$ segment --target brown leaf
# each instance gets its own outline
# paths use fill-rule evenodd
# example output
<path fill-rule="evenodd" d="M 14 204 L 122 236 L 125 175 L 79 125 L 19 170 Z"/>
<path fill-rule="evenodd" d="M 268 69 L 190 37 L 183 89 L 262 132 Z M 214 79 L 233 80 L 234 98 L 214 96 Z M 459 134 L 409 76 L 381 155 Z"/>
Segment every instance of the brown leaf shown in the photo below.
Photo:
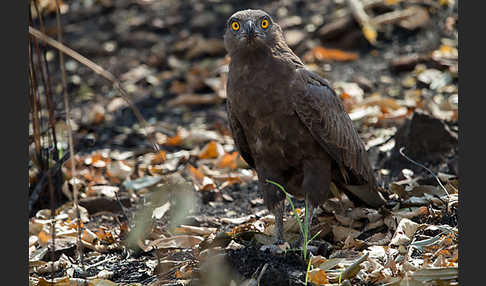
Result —
<path fill-rule="evenodd" d="M 203 181 L 203 180 L 205 176 L 204 174 L 191 165 L 189 163 L 188 167 L 191 174 L 199 181 Z"/>
<path fill-rule="evenodd" d="M 220 97 L 214 94 L 200 94 L 202 95 L 196 94 L 180 94 L 180 95 L 173 99 L 167 102 L 167 106 L 171 107 L 181 105 L 203 105 L 216 104 L 221 103 L 223 99 Z"/>
<path fill-rule="evenodd" d="M 172 137 L 168 137 L 165 142 L 164 145 L 169 146 L 179 146 L 182 142 L 182 132 L 179 130 L 176 135 Z"/>
<path fill-rule="evenodd" d="M 157 249 L 164 248 L 193 248 L 204 240 L 202 237 L 193 235 L 177 235 L 172 237 L 159 239 L 152 241 L 149 245 L 149 246 L 159 248 Z"/>
<path fill-rule="evenodd" d="M 52 236 L 48 234 L 43 230 L 41 230 L 38 234 L 39 241 L 41 245 L 47 245 L 47 244 L 50 240 Z"/>
<path fill-rule="evenodd" d="M 237 168 L 237 164 L 238 152 L 235 152 L 231 153 L 227 153 L 222 157 L 217 165 L 218 168 L 228 168 L 235 169 Z"/>
<path fill-rule="evenodd" d="M 336 226 L 336 225 L 332 227 L 332 231 L 334 238 L 335 241 L 341 241 L 345 240 L 348 236 L 351 236 L 353 238 L 354 238 L 358 237 L 361 233 L 362 232 L 353 229 L 341 226 Z"/>
<path fill-rule="evenodd" d="M 351 61 L 355 60 L 359 58 L 359 55 L 356 53 L 345 52 L 340 50 L 334 49 L 327 49 L 321 46 L 317 46 L 314 48 L 303 57 L 306 58 L 311 61 L 315 60 L 320 61 L 332 60 L 337 61 Z"/>
<path fill-rule="evenodd" d="M 204 235 L 208 235 L 217 231 L 217 229 L 216 228 L 204 227 L 200 227 L 184 225 L 179 226 L 181 227 L 176 228 L 175 233 L 178 234 L 191 234 Z"/>
<path fill-rule="evenodd" d="M 202 150 L 198 157 L 201 159 L 208 159 L 217 158 L 221 156 L 224 152 L 223 147 L 218 143 L 214 141 L 210 141 Z"/>
<path fill-rule="evenodd" d="M 318 269 L 314 269 L 308 272 L 309 277 L 309 281 L 315 284 L 320 285 L 324 285 L 328 283 L 328 279 L 325 271 L 321 269 L 317 268 Z"/>

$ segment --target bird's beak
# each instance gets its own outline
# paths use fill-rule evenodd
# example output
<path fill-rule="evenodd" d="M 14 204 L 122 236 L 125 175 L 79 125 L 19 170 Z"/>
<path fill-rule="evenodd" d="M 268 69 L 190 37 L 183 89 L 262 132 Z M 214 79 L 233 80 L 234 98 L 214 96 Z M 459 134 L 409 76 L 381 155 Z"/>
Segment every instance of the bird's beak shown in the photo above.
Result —
<path fill-rule="evenodd" d="M 249 41 L 254 38 L 255 34 L 255 26 L 253 22 L 254 21 L 248 21 L 247 24 L 247 36 Z"/>

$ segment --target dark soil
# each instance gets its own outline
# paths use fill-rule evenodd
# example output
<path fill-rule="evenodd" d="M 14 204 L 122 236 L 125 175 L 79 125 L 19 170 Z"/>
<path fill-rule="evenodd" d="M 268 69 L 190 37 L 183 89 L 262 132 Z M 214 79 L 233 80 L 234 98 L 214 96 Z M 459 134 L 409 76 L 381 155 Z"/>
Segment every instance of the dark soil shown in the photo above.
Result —
<path fill-rule="evenodd" d="M 235 269 L 246 278 L 253 277 L 256 279 L 265 264 L 267 264 L 266 272 L 261 276 L 260 285 L 280 285 L 285 286 L 304 285 L 305 278 L 303 274 L 305 273 L 306 266 L 301 257 L 301 253 L 297 252 L 290 252 L 280 255 L 274 255 L 269 250 L 261 251 L 258 246 L 254 245 L 240 249 L 228 251 L 227 258 L 232 266 Z"/>

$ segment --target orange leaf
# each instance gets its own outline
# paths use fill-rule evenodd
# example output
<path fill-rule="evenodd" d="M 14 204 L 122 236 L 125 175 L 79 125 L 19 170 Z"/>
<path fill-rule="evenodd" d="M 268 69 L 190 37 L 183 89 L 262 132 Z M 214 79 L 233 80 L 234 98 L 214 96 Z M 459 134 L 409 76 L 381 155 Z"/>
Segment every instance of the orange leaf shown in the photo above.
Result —
<path fill-rule="evenodd" d="M 323 285 L 328 283 L 328 279 L 326 274 L 324 270 L 320 269 L 316 269 L 309 271 L 308 276 L 309 274 L 309 281 L 318 285 Z"/>
<path fill-rule="evenodd" d="M 41 244 L 44 245 L 48 243 L 51 238 L 51 236 L 47 234 L 44 230 L 42 230 L 38 233 L 38 237 Z"/>
<path fill-rule="evenodd" d="M 149 172 L 153 175 L 157 175 L 157 174 L 159 175 L 163 173 L 163 169 L 161 165 L 156 165 L 154 166 L 150 166 L 149 168 Z"/>
<path fill-rule="evenodd" d="M 154 158 L 152 158 L 151 163 L 152 164 L 162 164 L 166 159 L 166 151 L 161 150 L 161 151 L 156 154 Z"/>
<path fill-rule="evenodd" d="M 227 183 L 227 186 L 229 186 L 236 183 L 242 183 L 242 180 L 238 177 L 228 177 L 225 182 Z"/>
<path fill-rule="evenodd" d="M 236 169 L 237 167 L 237 162 L 238 152 L 234 152 L 230 154 L 228 153 L 227 153 L 222 157 L 220 161 L 217 165 L 218 168 L 227 168 Z"/>
<path fill-rule="evenodd" d="M 189 164 L 188 166 L 190 171 L 196 178 L 197 179 L 201 181 L 204 179 L 205 175 L 201 172 L 195 168 L 191 165 Z"/>
<path fill-rule="evenodd" d="M 354 105 L 356 105 L 356 100 L 347 93 L 345 92 L 343 92 L 340 96 L 342 102 L 345 108 L 345 109 L 348 113 L 352 110 Z"/>
<path fill-rule="evenodd" d="M 311 52 L 315 59 L 320 61 L 325 60 L 346 61 L 352 61 L 358 59 L 358 54 L 356 53 L 345 52 L 340 50 L 334 49 L 327 49 L 321 46 L 318 46 L 314 48 Z"/>
<path fill-rule="evenodd" d="M 128 226 L 127 222 L 123 222 L 120 226 L 120 230 L 123 234 L 124 233 L 128 232 Z"/>
<path fill-rule="evenodd" d="M 165 143 L 164 144 L 168 146 L 179 146 L 182 142 L 182 138 L 181 133 L 179 130 L 176 135 L 172 137 L 168 137 Z"/>
<path fill-rule="evenodd" d="M 218 158 L 219 156 L 218 147 L 216 142 L 215 141 L 211 141 L 205 146 L 199 155 L 199 158 L 203 159 Z"/>
<path fill-rule="evenodd" d="M 99 230 L 95 233 L 99 239 L 105 241 L 109 243 L 114 243 L 114 239 L 112 234 L 110 233 L 112 232 L 106 232 L 103 228 L 99 228 Z"/>

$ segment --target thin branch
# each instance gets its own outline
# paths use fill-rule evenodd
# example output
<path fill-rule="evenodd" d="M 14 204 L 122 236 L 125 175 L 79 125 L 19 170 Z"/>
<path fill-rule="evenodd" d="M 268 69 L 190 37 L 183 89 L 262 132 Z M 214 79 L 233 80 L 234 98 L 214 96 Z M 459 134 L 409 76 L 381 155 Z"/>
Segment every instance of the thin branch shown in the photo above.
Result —
<path fill-rule="evenodd" d="M 54 145 L 54 160 L 58 161 L 59 157 L 59 153 L 57 147 L 57 137 L 55 128 L 54 105 L 53 101 L 52 84 L 49 72 L 46 51 L 45 47 L 42 52 L 40 52 L 38 40 L 34 37 L 35 41 L 34 41 L 39 56 L 38 60 L 38 64 L 41 71 L 41 76 L 45 91 L 47 101 L 49 120 L 49 124 L 51 129 Z M 36 1 L 31 1 L 34 5 L 39 21 L 42 33 L 45 33 L 45 28 L 42 15 L 39 10 L 38 5 Z M 31 13 L 29 13 L 31 26 L 33 22 Z M 42 53 L 42 62 L 40 57 Z"/>
<path fill-rule="evenodd" d="M 404 155 L 403 151 L 405 148 L 406 147 L 402 147 L 399 149 L 399 153 L 409 161 L 418 166 L 423 168 L 431 174 L 437 181 L 441 187 L 447 195 L 449 198 L 449 194 L 446 188 L 445 188 L 436 174 L 428 168 L 422 164 L 415 161 L 410 158 L 405 154 Z"/>
<path fill-rule="evenodd" d="M 148 127 L 148 123 L 146 122 L 138 108 L 134 105 L 130 98 L 127 91 L 122 87 L 121 83 L 117 80 L 115 76 L 98 65 L 60 42 L 53 39 L 36 29 L 30 26 L 29 27 L 29 34 L 35 37 L 41 41 L 55 48 L 71 57 L 112 83 L 113 87 L 119 92 L 123 99 L 127 102 L 137 118 L 146 134 L 145 134 L 152 144 L 155 151 L 159 151 L 160 150 L 158 145 L 153 137 L 149 135 L 146 129 Z"/>
<path fill-rule="evenodd" d="M 30 104 L 30 111 L 32 119 L 32 123 L 34 142 L 36 156 L 36 160 L 40 170 L 44 170 L 44 166 L 43 161 L 41 155 L 40 128 L 39 115 L 37 101 L 37 80 L 36 80 L 34 67 L 31 42 L 29 40 L 29 73 L 30 93 L 31 93 L 29 102 Z"/>
<path fill-rule="evenodd" d="M 64 163 L 65 162 L 70 158 L 71 154 L 70 152 L 66 152 L 61 159 L 57 161 L 55 165 L 45 172 L 41 178 L 37 183 L 33 191 L 31 192 L 28 203 L 28 207 L 29 215 L 32 211 L 34 203 L 38 200 L 40 192 L 41 192 L 45 185 L 48 179 L 49 175 L 54 177 L 59 171 Z"/>
<path fill-rule="evenodd" d="M 352 14 L 356 20 L 361 26 L 363 33 L 365 37 L 372 45 L 376 45 L 377 32 L 375 26 L 370 17 L 365 10 L 363 3 L 359 0 L 347 0 L 348 6 Z"/>
<path fill-rule="evenodd" d="M 64 63 L 64 55 L 62 51 L 59 51 L 59 57 L 60 63 L 61 75 L 63 90 L 64 102 L 66 114 L 66 122 L 68 134 L 69 149 L 72 156 L 70 156 L 71 162 L 71 171 L 73 183 L 73 203 L 76 211 L 77 221 L 77 248 L 79 256 L 81 268 L 83 273 L 85 272 L 84 268 L 83 257 L 83 250 L 81 242 L 81 221 L 79 207 L 78 196 L 78 192 L 77 185 L 74 179 L 76 178 L 75 167 L 74 153 L 73 140 L 69 102 L 67 92 L 67 85 L 65 68 Z M 56 0 L 56 13 L 57 33 L 58 41 L 62 43 L 62 32 L 61 28 L 60 19 L 59 0 Z"/>

